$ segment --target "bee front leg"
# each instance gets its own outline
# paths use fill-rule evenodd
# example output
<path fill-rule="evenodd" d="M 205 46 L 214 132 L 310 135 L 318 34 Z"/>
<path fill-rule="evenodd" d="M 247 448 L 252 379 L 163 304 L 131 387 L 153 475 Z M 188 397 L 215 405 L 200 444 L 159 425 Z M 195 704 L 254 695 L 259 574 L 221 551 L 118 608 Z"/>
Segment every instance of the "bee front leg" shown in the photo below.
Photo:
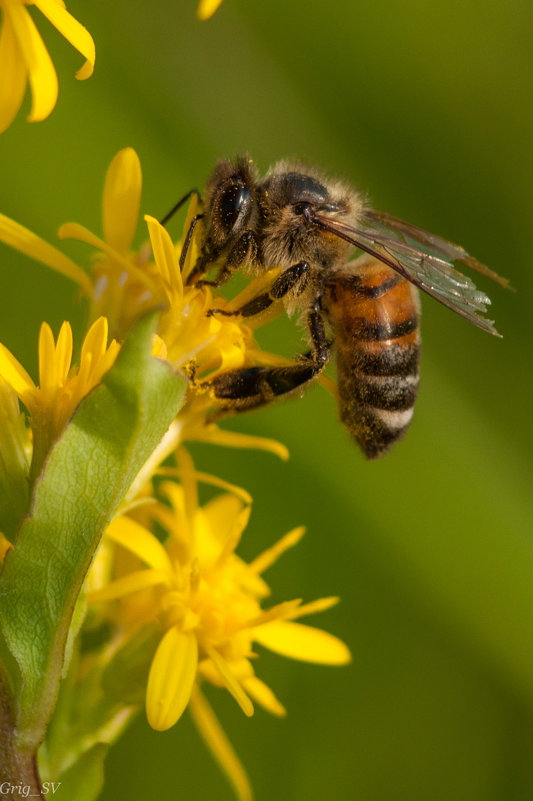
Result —
<path fill-rule="evenodd" d="M 160 225 L 165 226 L 166 224 L 189 198 L 194 194 L 196 195 L 200 204 L 202 204 L 202 198 L 200 193 L 198 189 L 193 188 L 176 203 L 164 217 L 159 220 Z"/>
<path fill-rule="evenodd" d="M 203 218 L 204 215 L 200 213 L 194 216 L 191 221 L 189 228 L 187 232 L 180 256 L 179 261 L 180 272 L 183 272 L 185 262 L 195 228 L 199 220 Z"/>
<path fill-rule="evenodd" d="M 206 286 L 219 287 L 227 281 L 235 270 L 254 262 L 258 249 L 257 240 L 253 231 L 246 229 L 240 236 L 233 246 L 214 280 L 208 280 L 200 278 L 221 255 L 220 249 L 210 247 L 208 242 L 204 252 L 199 258 L 187 281 L 189 285 L 193 284 L 197 287 Z"/>
<path fill-rule="evenodd" d="M 203 218 L 204 214 L 200 213 L 192 217 L 185 239 L 180 256 L 179 263 L 180 271 L 183 271 L 185 261 L 191 242 L 194 231 L 199 220 Z M 160 225 L 165 226 L 174 215 L 189 198 L 194 194 L 196 195 L 200 204 L 203 202 L 199 191 L 195 188 L 193 188 L 175 204 L 172 208 L 164 217 L 159 220 Z"/>
<path fill-rule="evenodd" d="M 309 262 L 301 261 L 283 271 L 274 281 L 268 292 L 262 293 L 233 311 L 215 308 L 209 310 L 207 314 L 211 316 L 217 313 L 226 316 L 233 316 L 252 317 L 270 307 L 275 301 L 284 298 L 292 289 L 296 295 L 300 295 L 308 285 L 310 270 Z"/>

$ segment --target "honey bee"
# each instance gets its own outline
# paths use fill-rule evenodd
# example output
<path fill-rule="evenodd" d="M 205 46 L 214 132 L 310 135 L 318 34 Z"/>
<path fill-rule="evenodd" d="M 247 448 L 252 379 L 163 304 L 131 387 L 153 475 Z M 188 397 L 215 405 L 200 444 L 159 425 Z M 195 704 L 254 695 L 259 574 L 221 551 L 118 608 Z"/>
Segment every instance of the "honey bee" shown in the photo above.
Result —
<path fill-rule="evenodd" d="M 499 337 L 492 321 L 482 316 L 491 300 L 453 266 L 455 262 L 468 266 L 506 286 L 508 282 L 474 259 L 461 247 L 396 218 L 368 207 L 360 193 L 339 181 L 330 181 L 313 168 L 282 160 L 261 179 L 250 157 L 219 161 L 207 183 L 202 213 L 192 220 L 182 255 L 182 265 L 196 222 L 203 216 L 204 233 L 200 254 L 188 278 L 188 283 L 222 285 L 237 268 L 256 275 L 275 267 L 282 267 L 269 289 L 235 310 L 211 309 L 209 314 L 255 316 L 276 302 L 283 302 L 289 312 L 299 309 L 308 329 L 310 351 L 287 367 L 252 366 L 223 373 L 210 383 L 215 396 L 235 411 L 257 407 L 298 388 L 315 378 L 326 366 L 333 346 L 336 354 L 340 418 L 370 460 L 381 456 L 404 434 L 412 418 L 419 380 L 420 318 L 418 288 L 480 328 Z M 219 268 L 213 281 L 203 278 L 213 265 Z M 349 261 L 356 248 L 364 254 Z M 166 222 L 182 200 L 162 222 Z"/>

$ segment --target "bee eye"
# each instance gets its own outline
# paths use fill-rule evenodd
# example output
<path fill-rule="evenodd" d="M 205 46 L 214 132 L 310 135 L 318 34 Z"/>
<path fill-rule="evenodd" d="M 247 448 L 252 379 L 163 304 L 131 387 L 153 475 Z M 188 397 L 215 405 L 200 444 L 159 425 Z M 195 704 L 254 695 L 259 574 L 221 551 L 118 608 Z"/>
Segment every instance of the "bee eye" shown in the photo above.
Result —
<path fill-rule="evenodd" d="M 218 212 L 221 226 L 228 234 L 242 218 L 247 218 L 251 207 L 251 196 L 250 189 L 246 186 L 237 182 L 231 184 L 221 191 L 218 203 Z"/>
<path fill-rule="evenodd" d="M 293 205 L 294 212 L 299 215 L 306 215 L 311 211 L 312 207 L 310 203 L 306 202 L 301 202 Z"/>

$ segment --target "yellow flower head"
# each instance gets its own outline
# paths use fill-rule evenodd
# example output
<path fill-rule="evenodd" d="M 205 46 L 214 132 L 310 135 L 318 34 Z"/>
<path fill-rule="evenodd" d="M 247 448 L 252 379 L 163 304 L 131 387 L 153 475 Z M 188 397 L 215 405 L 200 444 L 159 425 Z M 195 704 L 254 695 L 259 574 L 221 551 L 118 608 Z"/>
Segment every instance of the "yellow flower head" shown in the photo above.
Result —
<path fill-rule="evenodd" d="M 80 402 L 98 383 L 114 362 L 120 347 L 114 340 L 108 344 L 108 327 L 106 318 L 100 318 L 92 326 L 86 336 L 81 351 L 79 365 L 72 365 L 73 342 L 72 329 L 68 322 L 63 322 L 56 342 L 50 327 L 46 322 L 42 324 L 39 337 L 39 385 L 35 383 L 24 368 L 5 346 L 0 343 L 0 377 L 16 394 L 30 414 L 33 436 L 33 472 L 41 466 L 45 455 Z"/>
<path fill-rule="evenodd" d="M 121 342 L 137 319 L 154 308 L 162 308 L 160 322 L 153 352 L 187 374 L 191 380 L 187 403 L 172 434 L 171 450 L 183 439 L 202 439 L 237 446 L 263 446 L 286 458 L 286 450 L 273 443 L 222 432 L 213 423 L 205 424 L 212 407 L 219 405 L 207 390 L 209 380 L 221 372 L 257 364 L 286 365 L 291 360 L 265 353 L 255 342 L 253 329 L 282 312 L 282 304 L 274 304 L 266 314 L 246 320 L 238 316 L 208 315 L 210 308 L 236 309 L 269 286 L 279 270 L 275 269 L 251 281 L 243 291 L 229 302 L 205 286 L 199 287 L 186 283 L 201 250 L 196 233 L 203 233 L 200 220 L 185 257 L 180 265 L 183 242 L 198 208 L 196 198 L 191 204 L 185 223 L 183 240 L 175 244 L 165 228 L 152 217 L 145 215 L 150 243 L 136 251 L 132 245 L 138 222 L 141 199 L 142 177 L 140 162 L 134 150 L 128 147 L 117 154 L 108 169 L 103 196 L 103 240 L 77 223 L 68 223 L 60 227 L 59 237 L 78 239 L 94 248 L 91 277 L 58 250 L 7 217 L 0 215 L 0 239 L 19 250 L 74 280 L 90 301 L 89 320 L 106 317 L 112 334 Z"/>
<path fill-rule="evenodd" d="M 28 120 L 32 122 L 44 120 L 51 112 L 56 104 L 58 93 L 58 81 L 52 60 L 26 6 L 34 5 L 54 26 L 85 58 L 86 62 L 75 75 L 80 80 L 88 78 L 93 72 L 95 60 L 95 46 L 89 32 L 73 17 L 68 13 L 62 0 L 0 0 L 1 23 L 0 38 L 0 133 L 9 127 L 19 110 L 23 100 L 28 79 L 32 90 L 32 105 Z"/>
<path fill-rule="evenodd" d="M 181 452 L 181 485 L 166 481 L 161 488 L 168 502 L 155 504 L 153 516 L 169 535 L 163 545 L 148 529 L 126 516 L 117 517 L 107 529 L 107 538 L 135 555 L 143 566 L 88 594 L 91 601 L 121 600 L 120 620 L 127 620 L 128 604 L 134 612 L 130 619 L 136 626 L 158 622 L 163 634 L 152 661 L 146 695 L 147 717 L 153 729 L 164 730 L 174 725 L 190 702 L 197 723 L 235 783 L 235 777 L 221 755 L 221 738 L 213 735 L 213 720 L 198 687 L 204 681 L 227 689 L 246 715 L 253 715 L 255 701 L 275 715 L 284 715 L 285 710 L 270 688 L 256 676 L 252 663 L 255 641 L 278 654 L 321 664 L 340 665 L 350 661 L 349 650 L 339 639 L 321 630 L 293 622 L 296 618 L 326 609 L 337 602 L 338 598 L 326 598 L 304 605 L 297 599 L 264 609 L 262 603 L 271 592 L 262 575 L 287 548 L 294 546 L 305 532 L 301 527 L 292 531 L 248 564 L 234 553 L 250 515 L 250 498 L 246 493 L 217 479 L 211 482 L 231 490 L 200 507 L 197 498 L 197 477 L 186 454 Z"/>

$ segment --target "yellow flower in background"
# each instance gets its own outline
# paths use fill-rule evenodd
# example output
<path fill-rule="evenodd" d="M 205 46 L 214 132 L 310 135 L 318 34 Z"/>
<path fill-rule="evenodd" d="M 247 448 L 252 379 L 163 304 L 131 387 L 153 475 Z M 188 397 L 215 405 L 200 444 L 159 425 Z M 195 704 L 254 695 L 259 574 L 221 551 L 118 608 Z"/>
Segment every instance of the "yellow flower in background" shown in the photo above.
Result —
<path fill-rule="evenodd" d="M 13 547 L 11 542 L 0 532 L 0 566 L 4 562 L 7 552 Z"/>
<path fill-rule="evenodd" d="M 26 6 L 34 5 L 52 24 L 87 60 L 75 75 L 80 81 L 89 78 L 93 71 L 95 60 L 95 47 L 91 35 L 76 19 L 69 14 L 62 0 L 0 0 L 1 21 L 0 40 L 0 133 L 7 129 L 19 111 L 29 81 L 32 94 L 32 105 L 28 120 L 32 122 L 44 120 L 51 112 L 56 104 L 58 93 L 58 82 L 56 72 L 48 51 Z"/>
<path fill-rule="evenodd" d="M 8 383 L 0 377 L 0 472 L 7 477 L 21 473 L 27 475 L 29 471 L 32 447 L 25 420 L 25 416 L 20 410 L 17 395 Z"/>
<path fill-rule="evenodd" d="M 121 347 L 113 340 L 108 344 L 108 327 L 106 318 L 100 318 L 92 325 L 85 338 L 81 351 L 79 365 L 72 365 L 73 342 L 72 329 L 68 322 L 63 322 L 56 342 L 48 323 L 42 323 L 39 336 L 39 385 L 35 383 L 24 368 L 5 346 L 0 343 L 0 377 L 18 397 L 30 414 L 33 437 L 33 459 L 32 468 L 34 477 L 40 469 L 47 452 L 82 399 L 100 382 L 102 376 L 111 368 Z"/>
<path fill-rule="evenodd" d="M 117 618 L 123 622 L 131 604 L 130 625 L 135 629 L 158 622 L 163 634 L 153 658 L 146 693 L 146 711 L 151 727 L 162 731 L 174 725 L 188 705 L 203 736 L 235 787 L 241 799 L 250 798 L 249 786 L 244 771 L 200 690 L 200 685 L 205 682 L 227 689 L 247 716 L 253 715 L 255 701 L 274 715 L 285 715 L 285 709 L 269 687 L 256 674 L 252 663 L 256 661 L 255 642 L 281 655 L 320 664 L 341 665 L 350 662 L 350 653 L 342 641 L 324 631 L 294 622 L 297 618 L 326 609 L 337 603 L 338 598 L 324 598 L 305 605 L 298 599 L 265 608 L 261 605 L 271 592 L 262 575 L 287 549 L 297 544 L 304 533 L 304 528 L 296 528 L 248 564 L 235 553 L 250 514 L 250 497 L 242 490 L 202 475 L 201 479 L 230 490 L 202 506 L 198 502 L 197 477 L 187 453 L 180 451 L 181 485 L 167 481 L 159 487 L 169 504 L 153 503 L 152 516 L 169 535 L 163 545 L 147 528 L 125 515 L 115 519 L 107 529 L 106 538 L 138 558 L 138 568 L 88 593 L 90 602 L 120 600 Z"/>
<path fill-rule="evenodd" d="M 197 9 L 197 17 L 202 21 L 209 19 L 217 10 L 221 4 L 223 0 L 200 0 Z"/>

